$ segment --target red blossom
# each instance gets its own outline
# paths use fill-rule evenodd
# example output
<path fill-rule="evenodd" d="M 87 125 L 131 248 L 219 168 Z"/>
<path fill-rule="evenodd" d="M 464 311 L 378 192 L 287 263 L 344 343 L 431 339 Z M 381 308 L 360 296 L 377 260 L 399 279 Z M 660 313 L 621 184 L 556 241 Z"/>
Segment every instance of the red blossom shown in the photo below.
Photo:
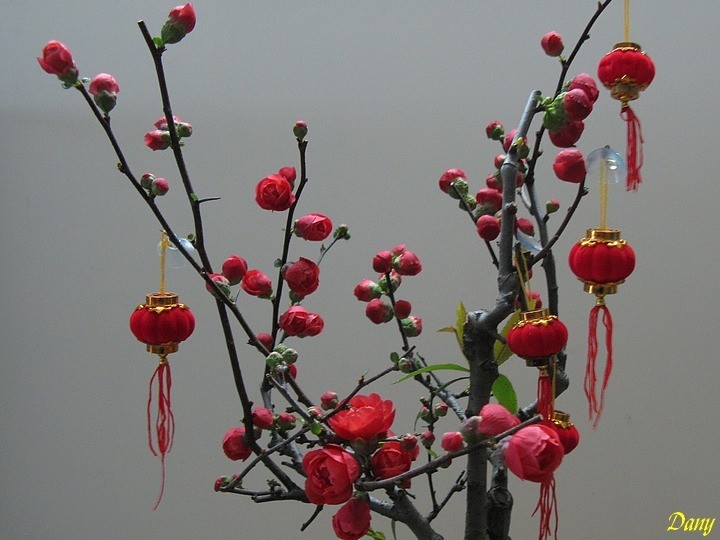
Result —
<path fill-rule="evenodd" d="M 503 406 L 496 404 L 485 404 L 480 411 L 480 421 L 478 431 L 487 438 L 495 436 L 520 424 L 520 420 Z"/>
<path fill-rule="evenodd" d="M 73 84 L 77 81 L 78 71 L 70 51 L 63 43 L 54 40 L 47 43 L 43 49 L 43 56 L 37 58 L 39 64 L 43 70 L 50 74 L 56 75 L 61 80 L 69 84 Z"/>
<path fill-rule="evenodd" d="M 443 435 L 441 441 L 441 446 L 445 451 L 450 452 L 454 452 L 459 450 L 463 448 L 464 444 L 463 437 L 460 432 L 448 432 Z"/>
<path fill-rule="evenodd" d="M 253 269 L 247 271 L 242 278 L 241 285 L 244 291 L 251 295 L 263 298 L 268 297 L 272 294 L 272 282 L 264 273 L 257 269 Z"/>
<path fill-rule="evenodd" d="M 562 125 L 559 129 L 554 131 L 550 130 L 549 135 L 552 143 L 556 146 L 562 148 L 568 148 L 573 146 L 580 138 L 584 130 L 584 123 L 581 121 L 574 121 Z"/>
<path fill-rule="evenodd" d="M 367 279 L 363 279 L 354 289 L 353 293 L 359 301 L 368 302 L 373 299 L 381 297 L 381 293 L 377 284 L 377 283 Z"/>
<path fill-rule="evenodd" d="M 280 316 L 279 323 L 281 329 L 290 336 L 306 337 L 307 336 L 314 336 L 320 333 L 324 326 L 324 322 L 319 314 L 309 312 L 301 306 L 293 306 Z"/>
<path fill-rule="evenodd" d="M 449 169 L 442 174 L 439 180 L 439 186 L 442 191 L 449 194 L 451 184 L 455 182 L 459 178 L 465 180 L 467 179 L 466 174 L 462 169 L 457 168 Z"/>
<path fill-rule="evenodd" d="M 231 254 L 222 265 L 222 275 L 226 277 L 230 285 L 234 285 L 239 284 L 248 269 L 246 261 L 242 258 L 234 254 Z"/>
<path fill-rule="evenodd" d="M 277 174 L 285 178 L 290 184 L 290 185 L 294 187 L 294 183 L 296 179 L 297 175 L 295 167 L 289 166 L 284 167 L 280 168 Z"/>
<path fill-rule="evenodd" d="M 497 238 L 500 232 L 500 220 L 491 215 L 483 215 L 478 219 L 476 224 L 478 233 L 483 240 L 491 241 Z"/>
<path fill-rule="evenodd" d="M 167 149 L 171 144 L 171 139 L 169 134 L 167 131 L 157 130 L 152 130 L 154 131 L 147 132 L 144 137 L 144 143 L 146 146 L 154 151 Z"/>
<path fill-rule="evenodd" d="M 418 274 L 422 271 L 422 266 L 420 261 L 416 254 L 408 250 L 404 250 L 397 259 L 396 266 L 397 271 L 400 275 L 407 276 L 413 276 Z"/>
<path fill-rule="evenodd" d="M 289 209 L 295 201 L 295 197 L 292 192 L 292 187 L 285 177 L 277 174 L 270 174 L 258 183 L 255 190 L 255 199 L 259 206 L 264 209 L 274 211 L 283 211 Z"/>
<path fill-rule="evenodd" d="M 376 298 L 369 301 L 365 311 L 366 317 L 376 324 L 380 324 L 388 322 L 392 319 L 394 315 L 392 307 L 388 304 L 384 302 L 379 298 Z"/>
<path fill-rule="evenodd" d="M 320 271 L 318 265 L 309 259 L 302 258 L 286 267 L 283 275 L 291 291 L 300 296 L 306 296 L 314 292 L 319 287 L 319 275 Z"/>
<path fill-rule="evenodd" d="M 413 451 L 405 449 L 400 441 L 388 441 L 381 446 L 373 455 L 371 459 L 372 469 L 375 477 L 379 479 L 385 479 L 394 477 L 410 470 L 412 463 L 419 453 L 419 448 L 416 443 Z M 410 480 L 406 480 L 400 487 L 410 488 Z"/>
<path fill-rule="evenodd" d="M 581 152 L 575 148 L 568 148 L 558 153 L 553 164 L 553 169 L 557 177 L 561 180 L 573 183 L 580 183 L 585 177 L 587 172 L 584 158 Z"/>
<path fill-rule="evenodd" d="M 340 438 L 353 442 L 359 440 L 368 442 L 390 430 L 395 414 L 392 401 L 382 399 L 380 395 L 373 393 L 369 395 L 357 394 L 348 403 L 348 408 L 341 411 L 329 419 L 330 426 Z"/>
<path fill-rule="evenodd" d="M 371 516 L 369 502 L 355 498 L 350 498 L 338 511 L 332 518 L 332 523 L 333 529 L 337 537 L 341 540 L 358 540 L 364 536 L 370 528 Z"/>
<path fill-rule="evenodd" d="M 331 504 L 340 504 L 350 499 L 352 494 L 354 481 L 358 478 L 360 471 L 360 466 L 354 457 L 340 446 L 331 443 L 322 448 L 308 452 L 302 460 L 302 467 L 307 475 L 305 483 L 305 491 L 309 501 L 316 505 Z"/>
<path fill-rule="evenodd" d="M 384 250 L 377 253 L 374 257 L 372 263 L 374 271 L 380 273 L 384 273 L 389 272 L 392 268 L 393 260 L 393 256 L 391 252 L 387 250 Z"/>
<path fill-rule="evenodd" d="M 100 73 L 91 80 L 88 90 L 91 95 L 97 95 L 103 92 L 114 94 L 119 93 L 119 87 L 116 80 L 112 75 L 105 73 Z"/>
<path fill-rule="evenodd" d="M 244 438 L 245 434 L 245 426 L 239 426 L 241 427 L 232 428 L 226 432 L 222 443 L 223 451 L 229 459 L 236 461 L 238 460 L 245 461 L 252 453 Z"/>
<path fill-rule="evenodd" d="M 562 52 L 564 48 L 562 37 L 555 31 L 551 31 L 544 35 L 541 39 L 541 45 L 545 53 L 550 56 L 554 57 L 559 56 Z"/>
<path fill-rule="evenodd" d="M 264 407 L 257 407 L 252 410 L 252 419 L 254 425 L 261 429 L 269 429 L 273 426 L 274 420 L 274 414 L 268 409 Z"/>
<path fill-rule="evenodd" d="M 326 215 L 315 213 L 311 213 L 299 218 L 295 223 L 295 231 L 296 235 L 306 240 L 315 241 L 322 241 L 331 234 L 333 226 L 332 222 Z"/>

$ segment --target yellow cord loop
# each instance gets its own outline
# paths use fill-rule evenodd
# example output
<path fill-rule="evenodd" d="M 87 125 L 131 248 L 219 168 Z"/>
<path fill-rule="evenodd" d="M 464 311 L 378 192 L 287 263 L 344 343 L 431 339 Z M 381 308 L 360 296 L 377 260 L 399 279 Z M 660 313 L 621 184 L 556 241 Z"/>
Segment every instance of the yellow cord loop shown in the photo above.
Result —
<path fill-rule="evenodd" d="M 607 161 L 599 160 L 599 182 L 600 216 L 600 229 L 606 229 L 606 222 L 608 202 L 608 166 Z"/>
<path fill-rule="evenodd" d="M 629 37 L 630 15 L 630 0 L 624 0 L 624 27 L 625 43 L 630 41 Z"/>
<path fill-rule="evenodd" d="M 166 231 L 163 230 L 161 233 L 161 240 L 160 245 L 161 249 L 160 258 L 160 293 L 163 294 L 165 293 L 165 287 L 166 281 L 165 274 L 166 258 L 166 254 L 167 248 L 170 244 Z"/>

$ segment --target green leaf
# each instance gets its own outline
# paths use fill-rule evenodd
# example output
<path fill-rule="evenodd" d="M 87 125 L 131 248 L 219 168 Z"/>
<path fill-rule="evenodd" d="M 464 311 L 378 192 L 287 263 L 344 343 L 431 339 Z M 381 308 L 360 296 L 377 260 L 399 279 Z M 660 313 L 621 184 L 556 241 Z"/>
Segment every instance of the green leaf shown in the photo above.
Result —
<path fill-rule="evenodd" d="M 470 371 L 468 368 L 457 364 L 447 363 L 445 364 L 429 365 L 414 371 L 402 377 L 393 383 L 394 384 L 400 383 L 405 381 L 418 375 L 429 372 L 441 370 L 448 370 L 461 371 L 469 373 Z"/>
<path fill-rule="evenodd" d="M 400 359 L 400 357 L 397 352 L 392 352 L 390 356 L 390 359 L 392 363 L 396 365 L 399 363 Z"/>
<path fill-rule="evenodd" d="M 462 352 L 463 346 L 463 330 L 464 326 L 467 316 L 467 312 L 462 302 L 459 303 L 456 309 L 456 319 L 455 326 L 450 326 L 442 328 L 437 332 L 450 332 L 454 333 L 459 346 Z"/>
<path fill-rule="evenodd" d="M 154 37 L 152 40 L 156 47 L 160 48 L 164 46 L 164 40 L 160 37 Z"/>
<path fill-rule="evenodd" d="M 508 348 L 506 344 L 496 339 L 494 346 L 494 354 L 497 365 L 500 365 L 512 356 L 512 351 Z M 518 309 L 509 318 L 501 331 L 501 335 L 506 338 L 509 331 L 518 321 L 519 319 L 520 310 Z"/>
<path fill-rule="evenodd" d="M 431 449 L 427 448 L 426 447 L 426 451 L 433 459 L 437 459 L 438 458 L 438 454 Z"/>
<path fill-rule="evenodd" d="M 385 536 L 382 532 L 369 529 L 365 535 L 366 536 L 372 538 L 376 540 L 386 540 Z"/>
<path fill-rule="evenodd" d="M 498 403 L 504 407 L 513 414 L 515 414 L 518 408 L 517 395 L 509 379 L 504 375 L 500 374 L 493 383 L 492 392 Z"/>

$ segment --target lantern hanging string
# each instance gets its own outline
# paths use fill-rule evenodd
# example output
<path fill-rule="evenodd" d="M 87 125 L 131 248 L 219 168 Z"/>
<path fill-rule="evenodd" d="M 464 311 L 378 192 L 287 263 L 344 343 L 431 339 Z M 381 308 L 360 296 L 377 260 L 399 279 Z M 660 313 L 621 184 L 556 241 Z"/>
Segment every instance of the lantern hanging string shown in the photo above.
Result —
<path fill-rule="evenodd" d="M 630 42 L 629 37 L 630 15 L 630 0 L 624 0 L 624 30 L 625 42 Z"/>
<path fill-rule="evenodd" d="M 163 230 L 161 233 L 160 252 L 160 293 L 163 294 L 165 293 L 166 281 L 165 269 L 166 265 L 166 255 L 167 249 L 170 244 L 166 231 Z"/>
<path fill-rule="evenodd" d="M 528 292 L 529 288 L 529 284 L 530 278 L 528 277 L 529 271 L 528 273 L 527 263 L 524 257 L 520 251 L 516 256 L 516 267 L 519 275 L 521 292 L 525 299 L 525 304 L 529 304 L 531 300 Z M 526 289 L 525 283 L 527 279 L 528 286 Z"/>
<path fill-rule="evenodd" d="M 608 165 L 606 160 L 599 160 L 599 188 L 600 210 L 600 229 L 606 229 L 606 222 L 608 199 Z"/>

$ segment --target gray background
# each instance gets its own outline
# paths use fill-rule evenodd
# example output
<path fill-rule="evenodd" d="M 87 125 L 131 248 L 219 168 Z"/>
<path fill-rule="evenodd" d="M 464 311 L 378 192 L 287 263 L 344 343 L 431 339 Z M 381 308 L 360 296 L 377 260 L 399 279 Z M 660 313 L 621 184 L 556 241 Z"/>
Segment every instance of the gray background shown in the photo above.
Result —
<path fill-rule="evenodd" d="M 180 233 L 189 233 L 191 222 L 170 153 L 149 152 L 141 138 L 162 113 L 150 58 L 135 23 L 143 17 L 156 35 L 172 2 L 1 2 L 0 155 L 0 298 L 5 316 L 0 331 L 0 536 L 4 538 L 293 538 L 313 508 L 297 503 L 262 505 L 211 490 L 215 477 L 241 470 L 220 452 L 221 437 L 241 416 L 212 301 L 190 269 L 169 273 L 169 285 L 194 309 L 198 322 L 195 333 L 172 358 L 177 436 L 167 463 L 168 487 L 159 511 L 150 512 L 159 483 L 159 465 L 146 448 L 144 421 L 146 385 L 155 363 L 126 328 L 130 311 L 158 284 L 158 225 L 116 168 L 114 154 L 80 96 L 41 71 L 35 59 L 48 39 L 59 39 L 70 47 L 84 77 L 104 71 L 114 74 L 122 88 L 112 123 L 136 175 L 150 170 L 171 180 L 171 192 L 159 203 Z M 217 266 L 233 251 L 268 273 L 278 255 L 284 217 L 260 210 L 252 199 L 257 180 L 298 159 L 290 127 L 300 117 L 310 124 L 309 184 L 298 212 L 319 211 L 351 226 L 352 241 L 339 245 L 323 264 L 320 290 L 306 302 L 328 322 L 321 337 L 299 341 L 301 383 L 316 397 L 328 388 L 347 393 L 362 372 L 376 373 L 402 344 L 392 326 L 373 327 L 350 292 L 359 280 L 372 275 L 372 254 L 402 241 L 422 258 L 423 273 L 404 282 L 400 296 L 411 301 L 426 330 L 414 342 L 432 363 L 461 359 L 451 336 L 433 332 L 451 323 L 458 300 L 472 308 L 492 305 L 496 287 L 489 258 L 466 217 L 437 188 L 437 178 L 447 167 L 465 168 L 476 191 L 490 171 L 497 146 L 484 138 L 484 125 L 494 118 L 513 128 L 533 87 L 552 93 L 560 67 L 539 49 L 540 35 L 555 28 L 572 46 L 595 8 L 596 2 L 213 2 L 198 0 L 196 31 L 165 54 L 174 112 L 195 126 L 184 152 L 199 196 L 223 196 L 204 207 L 210 255 Z M 556 474 L 563 538 L 667 538 L 668 515 L 677 510 L 697 517 L 720 517 L 720 498 L 717 494 L 718 263 L 716 150 L 718 138 L 716 1 L 633 1 L 631 35 L 656 60 L 657 78 L 635 106 L 646 135 L 644 181 L 638 194 L 611 191 L 609 224 L 620 228 L 639 256 L 635 273 L 609 302 L 616 323 L 616 364 L 600 429 L 589 429 L 583 392 L 587 314 L 593 302 L 563 264 L 569 246 L 598 221 L 595 193 L 588 197 L 557 248 L 561 283 L 561 316 L 572 334 L 568 347 L 572 386 L 557 405 L 573 414 L 583 441 Z M 607 143 L 623 150 L 625 126 L 618 117 L 619 105 L 603 91 L 578 146 L 585 154 Z M 622 2 L 617 0 L 600 20 L 571 71 L 595 73 L 597 61 L 622 35 Z M 536 536 L 537 518 L 531 518 L 539 486 L 511 478 L 515 500 L 513 538 Z M 396 432 L 411 429 L 421 393 L 409 383 L 390 387 L 390 379 L 375 389 L 397 402 Z M 538 177 L 541 199 L 557 197 L 566 208 L 575 188 L 556 180 L 550 168 L 555 149 L 548 143 Z M 536 374 L 516 359 L 502 367 L 526 402 L 532 399 Z M 268 330 L 268 303 L 242 295 L 239 304 L 256 331 Z M 463 495 L 435 523 L 447 539 L 461 536 Z M 249 347 L 239 348 L 253 389 L 259 379 L 263 361 Z M 331 538 L 329 507 L 304 536 Z M 290 256 L 316 257 L 317 244 L 295 242 Z M 261 488 L 266 475 L 259 470 L 246 485 Z M 373 526 L 390 534 L 390 522 L 376 516 Z M 460 462 L 444 478 L 445 485 L 459 473 Z M 456 429 L 449 416 L 438 429 Z"/>

